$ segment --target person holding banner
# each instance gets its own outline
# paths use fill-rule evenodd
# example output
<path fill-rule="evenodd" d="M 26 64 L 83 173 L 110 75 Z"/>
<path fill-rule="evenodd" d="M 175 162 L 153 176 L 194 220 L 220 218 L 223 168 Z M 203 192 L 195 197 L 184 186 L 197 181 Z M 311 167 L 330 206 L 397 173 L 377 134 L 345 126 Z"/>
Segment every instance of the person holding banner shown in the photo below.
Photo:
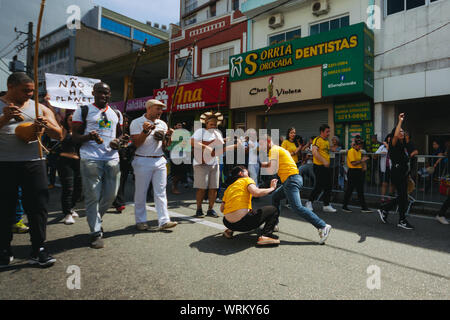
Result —
<path fill-rule="evenodd" d="M 56 260 L 48 252 L 45 247 L 49 194 L 45 160 L 40 157 L 38 145 L 39 136 L 43 131 L 54 139 L 62 139 L 62 129 L 58 124 L 52 111 L 39 103 L 39 115 L 35 111 L 35 103 L 32 99 L 35 88 L 34 82 L 26 73 L 18 72 L 10 75 L 7 80 L 8 92 L 0 99 L 0 175 L 3 181 L 0 185 L 0 202 L 2 206 L 0 213 L 0 267 L 7 266 L 14 259 L 11 248 L 12 234 L 12 226 L 15 218 L 18 193 L 18 188 L 22 188 L 23 196 L 23 206 L 29 222 L 32 248 L 31 257 L 27 263 L 44 267 L 52 266 Z"/>
<path fill-rule="evenodd" d="M 163 147 L 170 145 L 173 129 L 169 129 L 166 123 L 160 119 L 164 109 L 166 106 L 161 102 L 155 99 L 151 99 L 146 102 L 146 112 L 143 116 L 132 121 L 130 127 L 130 133 L 133 144 L 136 146 L 135 157 L 132 163 L 135 176 L 135 212 L 136 228 L 140 231 L 148 230 L 146 200 L 149 186 L 151 182 L 153 187 L 155 207 L 158 217 L 159 230 L 163 230 L 175 227 L 178 223 L 170 221 L 167 205 L 166 184 L 167 186 L 167 161 L 164 157 Z"/>
<path fill-rule="evenodd" d="M 78 108 L 73 115 L 72 124 L 74 141 L 80 144 L 80 170 L 82 178 L 82 187 L 84 192 L 87 220 L 90 230 L 90 244 L 91 248 L 99 249 L 104 247 L 102 221 L 102 217 L 111 206 L 116 196 L 119 186 L 120 171 L 118 151 L 111 148 L 110 144 L 117 136 L 121 134 L 121 127 L 123 123 L 123 118 L 120 112 L 109 107 L 108 103 L 111 96 L 111 91 L 109 86 L 105 83 L 100 82 L 94 85 L 93 92 L 95 103 Z"/>

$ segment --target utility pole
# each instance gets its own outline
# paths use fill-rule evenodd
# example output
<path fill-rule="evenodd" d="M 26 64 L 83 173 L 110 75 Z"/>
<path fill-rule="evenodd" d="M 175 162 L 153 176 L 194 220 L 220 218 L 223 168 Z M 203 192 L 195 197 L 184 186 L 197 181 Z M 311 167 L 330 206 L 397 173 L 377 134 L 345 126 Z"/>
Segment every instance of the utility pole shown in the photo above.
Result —
<path fill-rule="evenodd" d="M 29 22 L 28 27 L 28 31 L 27 36 L 28 34 L 27 49 L 27 67 L 26 65 L 27 74 L 31 77 L 33 77 L 33 54 L 32 56 L 33 50 L 33 22 Z M 37 59 L 40 57 L 34 57 Z"/>

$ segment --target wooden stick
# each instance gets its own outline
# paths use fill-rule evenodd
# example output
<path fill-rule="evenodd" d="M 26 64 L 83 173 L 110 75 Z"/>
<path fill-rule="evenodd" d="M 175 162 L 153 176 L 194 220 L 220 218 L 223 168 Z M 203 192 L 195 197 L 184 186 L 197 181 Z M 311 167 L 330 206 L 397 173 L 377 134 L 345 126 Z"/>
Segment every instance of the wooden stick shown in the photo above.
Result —
<path fill-rule="evenodd" d="M 39 95 L 38 68 L 39 56 L 40 34 L 45 3 L 45 0 L 42 0 L 37 28 L 35 47 L 34 62 L 34 80 L 35 88 L 34 92 L 35 108 L 35 112 L 36 118 L 38 117 L 39 113 Z M 39 153 L 40 158 L 42 159 L 43 157 L 43 153 L 42 148 L 40 143 L 38 143 Z M 40 140 L 40 136 L 39 135 L 38 140 Z"/>

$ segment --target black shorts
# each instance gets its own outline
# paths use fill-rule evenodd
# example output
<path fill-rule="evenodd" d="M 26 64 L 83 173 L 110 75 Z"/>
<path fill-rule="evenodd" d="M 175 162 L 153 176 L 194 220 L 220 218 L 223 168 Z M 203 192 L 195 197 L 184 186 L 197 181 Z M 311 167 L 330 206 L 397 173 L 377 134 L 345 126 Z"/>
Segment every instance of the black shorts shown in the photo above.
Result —
<path fill-rule="evenodd" d="M 381 172 L 380 170 L 380 182 L 383 183 L 390 183 L 391 181 L 391 171 L 390 169 L 386 169 L 386 172 Z"/>

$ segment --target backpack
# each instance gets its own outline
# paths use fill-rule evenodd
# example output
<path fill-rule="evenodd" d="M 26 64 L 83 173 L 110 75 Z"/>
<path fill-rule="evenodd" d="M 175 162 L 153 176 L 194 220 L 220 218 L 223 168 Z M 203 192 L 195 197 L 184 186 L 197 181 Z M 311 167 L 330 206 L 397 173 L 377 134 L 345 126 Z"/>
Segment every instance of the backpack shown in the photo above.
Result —
<path fill-rule="evenodd" d="M 82 105 L 84 106 L 80 106 L 82 115 L 82 124 L 80 130 L 82 131 L 79 133 L 84 134 L 87 126 L 87 121 L 86 121 L 89 110 L 89 107 L 86 105 Z M 118 110 L 111 108 L 116 114 L 119 120 L 119 121 L 116 127 L 116 137 L 120 137 L 122 134 L 122 130 L 120 124 L 121 113 Z"/>

